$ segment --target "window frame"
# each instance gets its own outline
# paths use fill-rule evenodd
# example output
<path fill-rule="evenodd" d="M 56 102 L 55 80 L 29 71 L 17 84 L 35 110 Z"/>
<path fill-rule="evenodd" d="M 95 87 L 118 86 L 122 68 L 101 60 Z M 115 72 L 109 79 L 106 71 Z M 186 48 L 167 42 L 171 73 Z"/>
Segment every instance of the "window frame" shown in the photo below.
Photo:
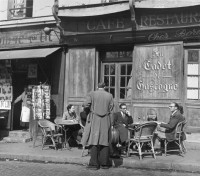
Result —
<path fill-rule="evenodd" d="M 33 0 L 24 0 L 24 2 L 16 3 L 17 0 L 8 0 L 8 18 L 9 20 L 14 19 L 20 19 L 27 18 L 31 18 L 33 14 L 32 15 L 33 11 Z M 17 16 L 14 15 L 20 11 L 21 9 L 22 16 L 19 15 Z M 19 6 L 24 6 L 22 7 L 17 7 Z"/>
<path fill-rule="evenodd" d="M 185 99 L 187 102 L 196 103 L 200 103 L 200 48 L 188 48 L 190 49 L 186 49 L 185 52 L 185 64 L 186 62 L 185 67 L 185 96 L 186 94 Z M 196 62 L 189 62 L 188 58 L 189 56 L 188 52 L 193 50 L 197 50 L 198 52 L 198 63 Z M 189 74 L 188 73 L 188 65 L 191 64 L 198 64 L 198 73 L 197 75 Z M 198 88 L 189 87 L 188 84 L 188 77 L 197 77 L 198 79 Z M 198 90 L 198 99 L 188 99 L 188 90 Z"/>

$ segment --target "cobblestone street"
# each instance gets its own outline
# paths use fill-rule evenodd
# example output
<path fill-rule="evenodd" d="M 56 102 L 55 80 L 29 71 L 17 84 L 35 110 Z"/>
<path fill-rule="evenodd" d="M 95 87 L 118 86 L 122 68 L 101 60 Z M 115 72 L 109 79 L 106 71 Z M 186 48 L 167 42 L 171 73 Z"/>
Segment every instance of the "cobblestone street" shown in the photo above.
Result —
<path fill-rule="evenodd" d="M 200 174 L 177 172 L 166 171 L 144 170 L 129 169 L 123 168 L 110 168 L 109 170 L 105 170 L 101 169 L 96 171 L 87 170 L 85 166 L 80 165 L 64 164 L 50 164 L 26 162 L 10 161 L 0 161 L 0 176 L 76 176 L 85 176 L 85 175 L 90 176 L 94 175 L 97 176 L 108 176 L 106 175 L 113 176 L 117 175 L 124 176 L 132 175 L 143 176 L 195 176 L 199 175 Z"/>

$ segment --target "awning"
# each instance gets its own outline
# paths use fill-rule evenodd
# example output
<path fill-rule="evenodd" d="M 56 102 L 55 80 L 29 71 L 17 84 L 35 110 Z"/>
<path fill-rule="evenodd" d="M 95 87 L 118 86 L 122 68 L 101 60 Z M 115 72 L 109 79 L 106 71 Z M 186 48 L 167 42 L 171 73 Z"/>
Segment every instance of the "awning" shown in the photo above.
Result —
<path fill-rule="evenodd" d="M 200 5 L 200 0 L 135 0 L 135 8 L 173 8 L 186 7 Z"/>
<path fill-rule="evenodd" d="M 117 13 L 125 11 L 130 10 L 129 3 L 127 2 L 122 2 L 124 3 L 111 4 L 103 5 L 99 4 L 99 6 L 94 6 L 96 7 L 90 6 L 83 6 L 75 8 L 69 8 L 71 7 L 65 8 L 59 8 L 58 16 L 63 17 L 82 17 L 97 16 L 111 14 Z"/>
<path fill-rule="evenodd" d="M 0 51 L 0 60 L 9 59 L 17 59 L 34 58 L 42 58 L 46 57 L 59 49 L 61 48 L 59 47 L 55 48 L 51 48 L 37 49 L 20 50 L 14 50 L 4 51 Z"/>

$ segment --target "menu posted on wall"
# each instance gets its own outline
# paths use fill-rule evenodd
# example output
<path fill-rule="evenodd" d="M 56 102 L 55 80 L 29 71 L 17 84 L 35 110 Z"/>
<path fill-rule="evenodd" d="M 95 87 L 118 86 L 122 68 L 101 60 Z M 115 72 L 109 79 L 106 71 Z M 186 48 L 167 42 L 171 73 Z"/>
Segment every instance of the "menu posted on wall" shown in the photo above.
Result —
<path fill-rule="evenodd" d="M 183 60 L 182 53 L 182 45 L 177 43 L 177 44 L 173 43 L 173 44 L 141 46 L 136 46 L 134 50 L 133 69 L 134 70 L 133 77 L 133 92 L 134 90 L 133 97 L 136 99 L 179 99 L 180 97 L 182 70 L 181 72 Z"/>

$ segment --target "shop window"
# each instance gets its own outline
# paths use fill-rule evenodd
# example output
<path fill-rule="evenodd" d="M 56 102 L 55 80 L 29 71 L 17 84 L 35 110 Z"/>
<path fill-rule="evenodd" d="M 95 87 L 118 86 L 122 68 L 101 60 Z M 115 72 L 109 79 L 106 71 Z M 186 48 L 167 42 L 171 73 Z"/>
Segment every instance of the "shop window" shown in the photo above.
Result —
<path fill-rule="evenodd" d="M 32 17 L 33 4 L 33 0 L 9 0 L 8 3 L 8 19 L 17 19 L 21 18 Z"/>
<path fill-rule="evenodd" d="M 199 100 L 200 98 L 200 71 L 199 56 L 199 52 L 200 50 L 188 50 L 187 59 L 188 59 L 187 70 L 187 99 L 195 100 Z"/>

